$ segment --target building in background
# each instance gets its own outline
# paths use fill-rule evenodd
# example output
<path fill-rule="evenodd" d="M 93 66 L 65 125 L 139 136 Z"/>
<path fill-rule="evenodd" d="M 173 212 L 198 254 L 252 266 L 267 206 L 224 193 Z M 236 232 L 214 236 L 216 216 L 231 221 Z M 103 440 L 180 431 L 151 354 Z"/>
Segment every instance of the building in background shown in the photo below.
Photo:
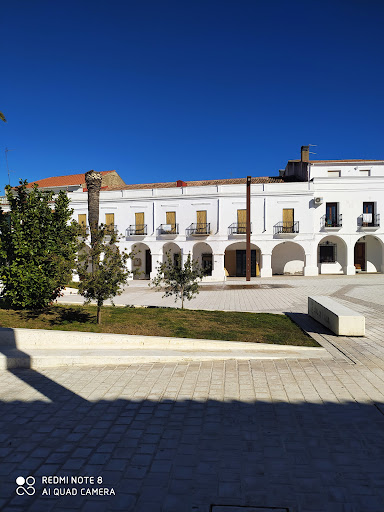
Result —
<path fill-rule="evenodd" d="M 251 195 L 251 271 L 253 276 L 292 275 L 344 274 L 351 275 L 362 272 L 384 272 L 384 232 L 380 220 L 384 204 L 384 161 L 365 160 L 309 161 L 309 147 L 303 146 L 300 160 L 290 160 L 277 178 L 266 177 L 252 178 Z M 206 280 L 222 281 L 228 277 L 245 277 L 246 204 L 246 178 L 216 180 L 126 185 L 115 171 L 107 171 L 103 177 L 103 188 L 100 194 L 100 221 L 109 225 L 123 236 L 120 245 L 129 251 L 134 249 L 136 253 L 132 266 L 141 272 L 138 279 L 148 279 L 154 276 L 158 264 L 169 251 L 176 262 L 184 261 L 189 253 L 207 270 Z M 87 225 L 87 198 L 84 175 L 76 175 L 76 184 L 71 176 L 41 180 L 35 183 L 46 188 L 67 189 L 76 220 Z"/>

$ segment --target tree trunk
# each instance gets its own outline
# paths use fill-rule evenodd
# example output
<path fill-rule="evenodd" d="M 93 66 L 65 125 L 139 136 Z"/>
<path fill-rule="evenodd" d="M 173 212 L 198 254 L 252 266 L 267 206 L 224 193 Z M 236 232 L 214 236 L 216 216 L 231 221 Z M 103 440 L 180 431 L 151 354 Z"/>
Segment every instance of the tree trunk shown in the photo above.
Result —
<path fill-rule="evenodd" d="M 91 170 L 85 174 L 85 178 L 88 192 L 88 219 L 90 228 L 91 236 L 91 245 L 93 246 L 96 238 L 96 234 L 99 224 L 99 201 L 100 191 L 102 180 L 102 173 Z M 97 262 L 92 261 L 92 272 L 94 272 L 94 267 L 96 266 Z"/>
<path fill-rule="evenodd" d="M 101 306 L 97 306 L 97 324 L 101 324 Z"/>

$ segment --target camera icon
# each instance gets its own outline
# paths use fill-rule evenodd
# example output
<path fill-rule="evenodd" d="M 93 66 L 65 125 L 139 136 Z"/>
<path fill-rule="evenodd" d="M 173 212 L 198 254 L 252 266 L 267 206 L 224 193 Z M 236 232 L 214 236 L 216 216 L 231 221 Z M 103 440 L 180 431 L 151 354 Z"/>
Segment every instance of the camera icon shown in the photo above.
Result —
<path fill-rule="evenodd" d="M 16 483 L 18 487 L 16 489 L 16 493 L 20 496 L 26 494 L 30 496 L 34 495 L 36 491 L 34 487 L 35 483 L 35 479 L 33 476 L 29 476 L 26 478 L 20 476 L 16 478 Z"/>

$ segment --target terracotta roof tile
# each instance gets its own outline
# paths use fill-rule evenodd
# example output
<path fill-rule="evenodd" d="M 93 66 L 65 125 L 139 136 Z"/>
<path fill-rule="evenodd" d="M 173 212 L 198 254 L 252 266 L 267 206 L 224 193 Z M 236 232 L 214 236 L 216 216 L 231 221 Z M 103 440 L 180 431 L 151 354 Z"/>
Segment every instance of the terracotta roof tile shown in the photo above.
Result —
<path fill-rule="evenodd" d="M 246 185 L 246 178 L 230 178 L 228 179 L 205 180 L 193 181 L 189 181 L 185 182 L 188 187 L 198 186 L 221 185 L 242 184 Z M 177 187 L 176 182 L 162 182 L 158 183 L 130 184 L 125 186 L 117 189 L 129 190 L 138 189 L 168 188 L 173 188 Z M 275 177 L 252 177 L 251 184 L 274 183 L 281 183 L 285 181 L 281 178 Z"/>
<path fill-rule="evenodd" d="M 35 183 L 41 188 L 58 187 L 72 186 L 76 185 L 83 186 L 85 183 L 85 173 L 80 174 L 66 175 L 65 176 L 51 177 L 39 180 L 32 182 L 27 185 L 28 188 L 32 188 Z M 102 171 L 101 173 L 103 176 L 111 172 L 115 172 L 112 170 L 108 171 Z"/>

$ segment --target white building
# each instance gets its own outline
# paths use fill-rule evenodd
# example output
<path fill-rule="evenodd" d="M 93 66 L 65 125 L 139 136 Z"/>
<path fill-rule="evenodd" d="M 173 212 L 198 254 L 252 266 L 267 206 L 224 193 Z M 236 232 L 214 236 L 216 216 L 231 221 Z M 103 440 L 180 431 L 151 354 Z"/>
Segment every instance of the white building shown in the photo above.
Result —
<path fill-rule="evenodd" d="M 308 147 L 303 146 L 300 160 L 290 160 L 278 178 L 252 178 L 251 193 L 251 221 L 252 275 L 267 277 L 277 274 L 309 275 L 330 274 L 353 274 L 363 272 L 384 272 L 384 231 L 380 223 L 380 216 L 384 207 L 384 161 L 363 160 L 309 161 Z M 223 281 L 227 276 L 245 276 L 245 235 L 246 179 L 236 179 L 119 186 L 115 189 L 102 190 L 100 194 L 100 221 L 114 226 L 123 237 L 120 245 L 129 251 L 135 249 L 136 256 L 132 263 L 141 272 L 140 279 L 148 279 L 154 276 L 157 265 L 168 251 L 184 260 L 189 252 L 203 267 L 211 269 L 206 279 Z M 82 185 L 72 188 L 69 194 L 76 221 L 87 223 L 87 195 Z"/>

